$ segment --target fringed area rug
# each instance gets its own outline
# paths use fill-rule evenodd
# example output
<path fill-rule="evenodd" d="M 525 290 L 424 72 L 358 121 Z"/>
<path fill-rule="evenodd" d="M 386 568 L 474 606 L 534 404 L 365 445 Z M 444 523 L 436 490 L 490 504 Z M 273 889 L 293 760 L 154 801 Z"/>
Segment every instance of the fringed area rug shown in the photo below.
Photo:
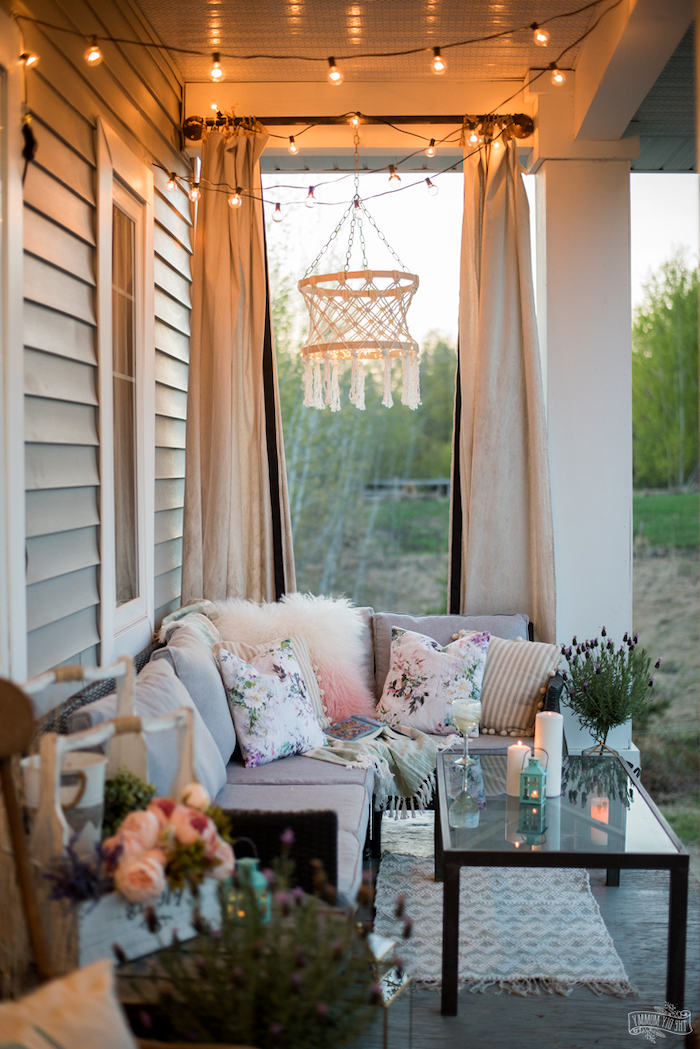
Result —
<path fill-rule="evenodd" d="M 493 987 L 520 995 L 547 993 L 569 994 L 578 983 L 595 992 L 623 996 L 635 993 L 605 926 L 590 888 L 587 871 L 579 869 L 523 869 L 464 867 L 460 874 L 460 929 L 459 984 L 475 993 Z M 441 986 L 442 883 L 435 883 L 433 858 L 389 854 L 382 859 L 377 881 L 375 932 L 395 939 L 406 970 L 420 986 Z M 412 936 L 402 941 L 404 919 L 394 916 L 398 894 L 406 895 L 405 915 L 413 920 Z"/>

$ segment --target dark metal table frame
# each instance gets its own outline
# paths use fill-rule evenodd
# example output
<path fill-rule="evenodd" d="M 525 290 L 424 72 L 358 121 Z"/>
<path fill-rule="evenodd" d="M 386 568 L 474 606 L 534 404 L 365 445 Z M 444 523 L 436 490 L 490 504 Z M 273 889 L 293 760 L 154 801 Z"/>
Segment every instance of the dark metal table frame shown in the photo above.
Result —
<path fill-rule="evenodd" d="M 460 869 L 465 866 L 481 866 L 535 868 L 578 868 L 601 869 L 601 852 L 493 850 L 444 849 L 443 830 L 447 832 L 449 842 L 448 808 L 443 801 L 446 788 L 444 761 L 451 756 L 439 753 L 437 759 L 437 783 L 435 795 L 435 880 L 444 882 L 443 900 L 442 980 L 441 1015 L 456 1016 L 458 1012 L 459 895 Z M 619 884 L 619 869 L 669 870 L 670 878 L 666 995 L 666 1001 L 680 1009 L 684 1008 L 689 857 L 679 840 L 639 781 L 632 776 L 625 762 L 616 756 L 634 788 L 654 814 L 678 852 L 667 854 L 656 853 L 640 854 L 614 852 L 604 853 L 605 865 L 613 876 L 608 878 L 608 885 Z"/>

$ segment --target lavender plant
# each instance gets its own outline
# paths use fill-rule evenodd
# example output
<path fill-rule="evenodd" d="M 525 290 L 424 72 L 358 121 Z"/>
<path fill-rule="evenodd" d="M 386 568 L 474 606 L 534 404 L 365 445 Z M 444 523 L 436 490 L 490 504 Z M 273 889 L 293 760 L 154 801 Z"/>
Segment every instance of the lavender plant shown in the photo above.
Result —
<path fill-rule="evenodd" d="M 638 634 L 630 635 L 626 632 L 619 648 L 607 635 L 603 626 L 600 638 L 578 642 L 575 636 L 569 646 L 563 645 L 561 651 L 568 664 L 568 670 L 563 671 L 565 695 L 561 699 L 577 716 L 582 725 L 592 733 L 598 745 L 604 747 L 610 730 L 632 718 L 642 715 L 651 703 L 654 678 L 651 672 L 651 660 L 645 650 L 638 645 Z M 653 666 L 657 669 L 661 663 L 660 657 Z"/>

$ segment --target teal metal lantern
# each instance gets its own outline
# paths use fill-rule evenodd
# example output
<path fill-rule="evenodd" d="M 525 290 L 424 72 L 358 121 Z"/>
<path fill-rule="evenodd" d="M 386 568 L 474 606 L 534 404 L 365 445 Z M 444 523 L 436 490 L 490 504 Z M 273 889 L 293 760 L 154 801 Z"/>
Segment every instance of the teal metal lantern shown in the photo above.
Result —
<path fill-rule="evenodd" d="M 231 891 L 229 898 L 232 915 L 241 919 L 245 918 L 245 909 L 250 899 L 250 895 L 247 889 L 251 889 L 257 903 L 263 922 L 269 922 L 271 910 L 271 896 L 267 879 L 263 873 L 258 869 L 259 859 L 251 857 L 246 857 L 236 860 L 236 872 L 240 887 Z"/>
<path fill-rule="evenodd" d="M 531 756 L 528 765 L 520 772 L 520 801 L 533 805 L 542 805 L 545 800 L 546 771 L 535 757 Z"/>

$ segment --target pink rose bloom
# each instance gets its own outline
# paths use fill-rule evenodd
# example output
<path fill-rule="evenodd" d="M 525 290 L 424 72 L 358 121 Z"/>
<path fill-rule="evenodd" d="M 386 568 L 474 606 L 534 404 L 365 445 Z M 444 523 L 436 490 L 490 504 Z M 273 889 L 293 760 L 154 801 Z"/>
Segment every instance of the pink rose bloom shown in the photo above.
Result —
<path fill-rule="evenodd" d="M 123 830 L 119 829 L 116 836 L 122 845 L 123 849 L 122 859 L 134 858 L 143 854 L 145 850 L 145 847 L 141 837 L 132 830 Z"/>
<path fill-rule="evenodd" d="M 207 876 L 218 880 L 222 880 L 232 875 L 235 867 L 235 858 L 231 845 L 219 837 L 217 847 L 211 858 L 216 861 L 215 865 L 207 872 Z"/>
<path fill-rule="evenodd" d="M 154 811 L 134 811 L 125 817 L 120 826 L 118 833 L 122 834 L 130 832 L 140 839 L 144 850 L 152 849 L 156 846 L 160 830 L 160 822 Z"/>
<path fill-rule="evenodd" d="M 200 840 L 207 842 L 211 840 L 212 834 L 216 836 L 216 828 L 211 820 L 196 810 L 183 806 L 179 806 L 173 811 L 170 821 L 170 825 L 174 832 L 177 841 L 185 845 L 190 845 Z"/>
<path fill-rule="evenodd" d="M 135 859 L 126 859 L 121 862 L 115 874 L 115 886 L 125 897 L 130 903 L 141 903 L 154 900 L 162 893 L 165 887 L 165 876 L 163 867 L 154 857 L 148 858 L 142 857 Z"/>
<path fill-rule="evenodd" d="M 169 798 L 155 798 L 149 804 L 147 810 L 155 814 L 159 822 L 160 827 L 163 828 L 168 824 L 173 812 L 178 806 L 176 802 Z"/>
<path fill-rule="evenodd" d="M 153 859 L 164 868 L 166 867 L 168 860 L 166 853 L 162 848 L 153 848 L 146 851 L 143 855 L 143 859 Z"/>
<path fill-rule="evenodd" d="M 182 799 L 183 803 L 192 808 L 202 811 L 206 810 L 211 803 L 210 795 L 201 784 L 195 782 L 188 785 L 182 793 Z"/>

